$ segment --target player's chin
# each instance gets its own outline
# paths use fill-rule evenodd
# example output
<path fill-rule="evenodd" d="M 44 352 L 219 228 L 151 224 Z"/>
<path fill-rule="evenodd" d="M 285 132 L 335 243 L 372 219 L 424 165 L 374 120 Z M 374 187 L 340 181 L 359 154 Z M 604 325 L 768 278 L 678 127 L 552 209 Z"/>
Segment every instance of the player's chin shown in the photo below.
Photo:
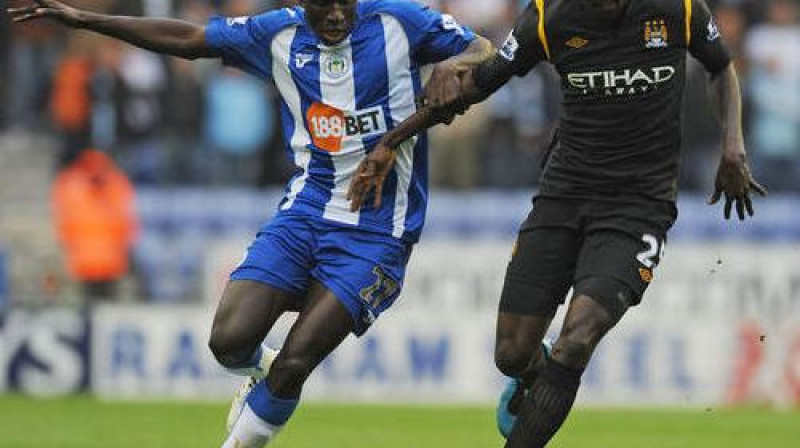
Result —
<path fill-rule="evenodd" d="M 349 31 L 339 30 L 326 30 L 321 33 L 321 36 L 324 42 L 329 45 L 335 45 L 340 43 L 346 39 L 349 35 Z"/>

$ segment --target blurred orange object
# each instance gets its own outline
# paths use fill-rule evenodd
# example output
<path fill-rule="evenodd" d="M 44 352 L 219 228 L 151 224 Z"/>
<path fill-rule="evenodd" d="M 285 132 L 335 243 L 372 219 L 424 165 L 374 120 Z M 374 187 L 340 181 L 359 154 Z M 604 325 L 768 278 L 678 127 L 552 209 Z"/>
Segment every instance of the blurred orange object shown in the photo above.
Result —
<path fill-rule="evenodd" d="M 59 129 L 72 131 L 84 129 L 88 126 L 91 109 L 91 101 L 89 89 L 89 84 L 92 74 L 92 68 L 89 61 L 81 57 L 65 57 L 59 64 L 54 74 L 53 89 L 50 106 L 53 121 Z"/>
<path fill-rule="evenodd" d="M 114 281 L 125 275 L 129 267 L 128 255 L 138 230 L 138 224 L 135 213 L 134 190 L 128 178 L 107 155 L 97 150 L 90 149 L 84 151 L 74 162 L 59 173 L 52 188 L 53 214 L 57 235 L 64 249 L 69 272 L 77 279 L 85 282 Z"/>

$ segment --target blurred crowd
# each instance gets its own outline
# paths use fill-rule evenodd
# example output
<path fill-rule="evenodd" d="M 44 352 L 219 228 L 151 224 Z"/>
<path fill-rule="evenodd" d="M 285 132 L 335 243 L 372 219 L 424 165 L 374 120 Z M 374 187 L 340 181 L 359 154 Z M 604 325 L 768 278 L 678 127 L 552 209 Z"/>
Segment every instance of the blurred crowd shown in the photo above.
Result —
<path fill-rule="evenodd" d="M 43 22 L 12 26 L 5 17 L 0 22 L 0 118 L 0 130 L 8 133 L 50 135 L 59 142 L 58 167 L 68 166 L 84 149 L 95 148 L 110 155 L 136 185 L 210 185 L 263 186 L 282 184 L 291 170 L 285 158 L 278 120 L 278 103 L 273 87 L 213 61 L 187 61 L 155 55 L 91 33 L 69 32 L 54 24 Z M 800 0 L 711 0 L 721 30 L 735 54 L 745 96 L 745 127 L 752 163 L 758 178 L 772 190 L 800 192 Z M 432 175 L 434 185 L 450 189 L 534 187 L 538 178 L 541 149 L 548 140 L 558 113 L 558 82 L 552 69 L 543 64 L 527 77 L 517 79 L 451 127 L 437 129 L 433 134 Z M 707 105 L 703 70 L 695 63 L 689 64 L 682 184 L 686 190 L 708 191 L 716 165 L 720 132 L 713 112 Z M 234 0 L 73 0 L 68 3 L 96 11 L 130 15 L 171 16 L 202 24 L 211 15 L 243 16 L 286 5 L 292 1 Z M 504 40 L 524 0 L 428 0 L 427 4 L 450 13 L 499 45 Z M 28 3 L 24 0 L 0 0 L 1 9 Z"/>

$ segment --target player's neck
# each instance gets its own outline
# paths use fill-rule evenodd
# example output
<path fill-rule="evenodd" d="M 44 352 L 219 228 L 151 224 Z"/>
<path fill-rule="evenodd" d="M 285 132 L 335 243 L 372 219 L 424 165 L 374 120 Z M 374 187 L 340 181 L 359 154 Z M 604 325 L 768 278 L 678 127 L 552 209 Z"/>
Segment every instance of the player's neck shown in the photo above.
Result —
<path fill-rule="evenodd" d="M 590 11 L 603 16 L 617 16 L 625 12 L 629 3 L 629 0 L 585 0 L 584 6 L 585 4 Z"/>
<path fill-rule="evenodd" d="M 618 28 L 621 22 L 626 16 L 630 0 L 585 0 L 584 7 L 584 13 L 588 24 L 601 29 L 614 30 Z"/>

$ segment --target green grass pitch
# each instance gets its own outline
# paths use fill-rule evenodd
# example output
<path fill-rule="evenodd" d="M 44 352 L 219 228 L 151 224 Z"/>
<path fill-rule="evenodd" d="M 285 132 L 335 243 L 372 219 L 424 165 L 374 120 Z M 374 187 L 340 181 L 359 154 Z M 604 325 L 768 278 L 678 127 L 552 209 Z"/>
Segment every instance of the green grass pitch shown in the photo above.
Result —
<path fill-rule="evenodd" d="M 52 400 L 0 396 L 0 448 L 184 448 L 219 447 L 223 437 L 227 405 L 223 403 L 149 403 L 103 402 L 84 397 Z M 800 413 L 759 410 L 591 410 L 577 409 L 550 447 L 568 448 L 800 448 Z M 276 448 L 349 448 L 502 447 L 502 442 L 494 427 L 493 410 L 487 407 L 334 405 L 308 404 L 300 408 L 289 425 L 272 446 Z"/>

